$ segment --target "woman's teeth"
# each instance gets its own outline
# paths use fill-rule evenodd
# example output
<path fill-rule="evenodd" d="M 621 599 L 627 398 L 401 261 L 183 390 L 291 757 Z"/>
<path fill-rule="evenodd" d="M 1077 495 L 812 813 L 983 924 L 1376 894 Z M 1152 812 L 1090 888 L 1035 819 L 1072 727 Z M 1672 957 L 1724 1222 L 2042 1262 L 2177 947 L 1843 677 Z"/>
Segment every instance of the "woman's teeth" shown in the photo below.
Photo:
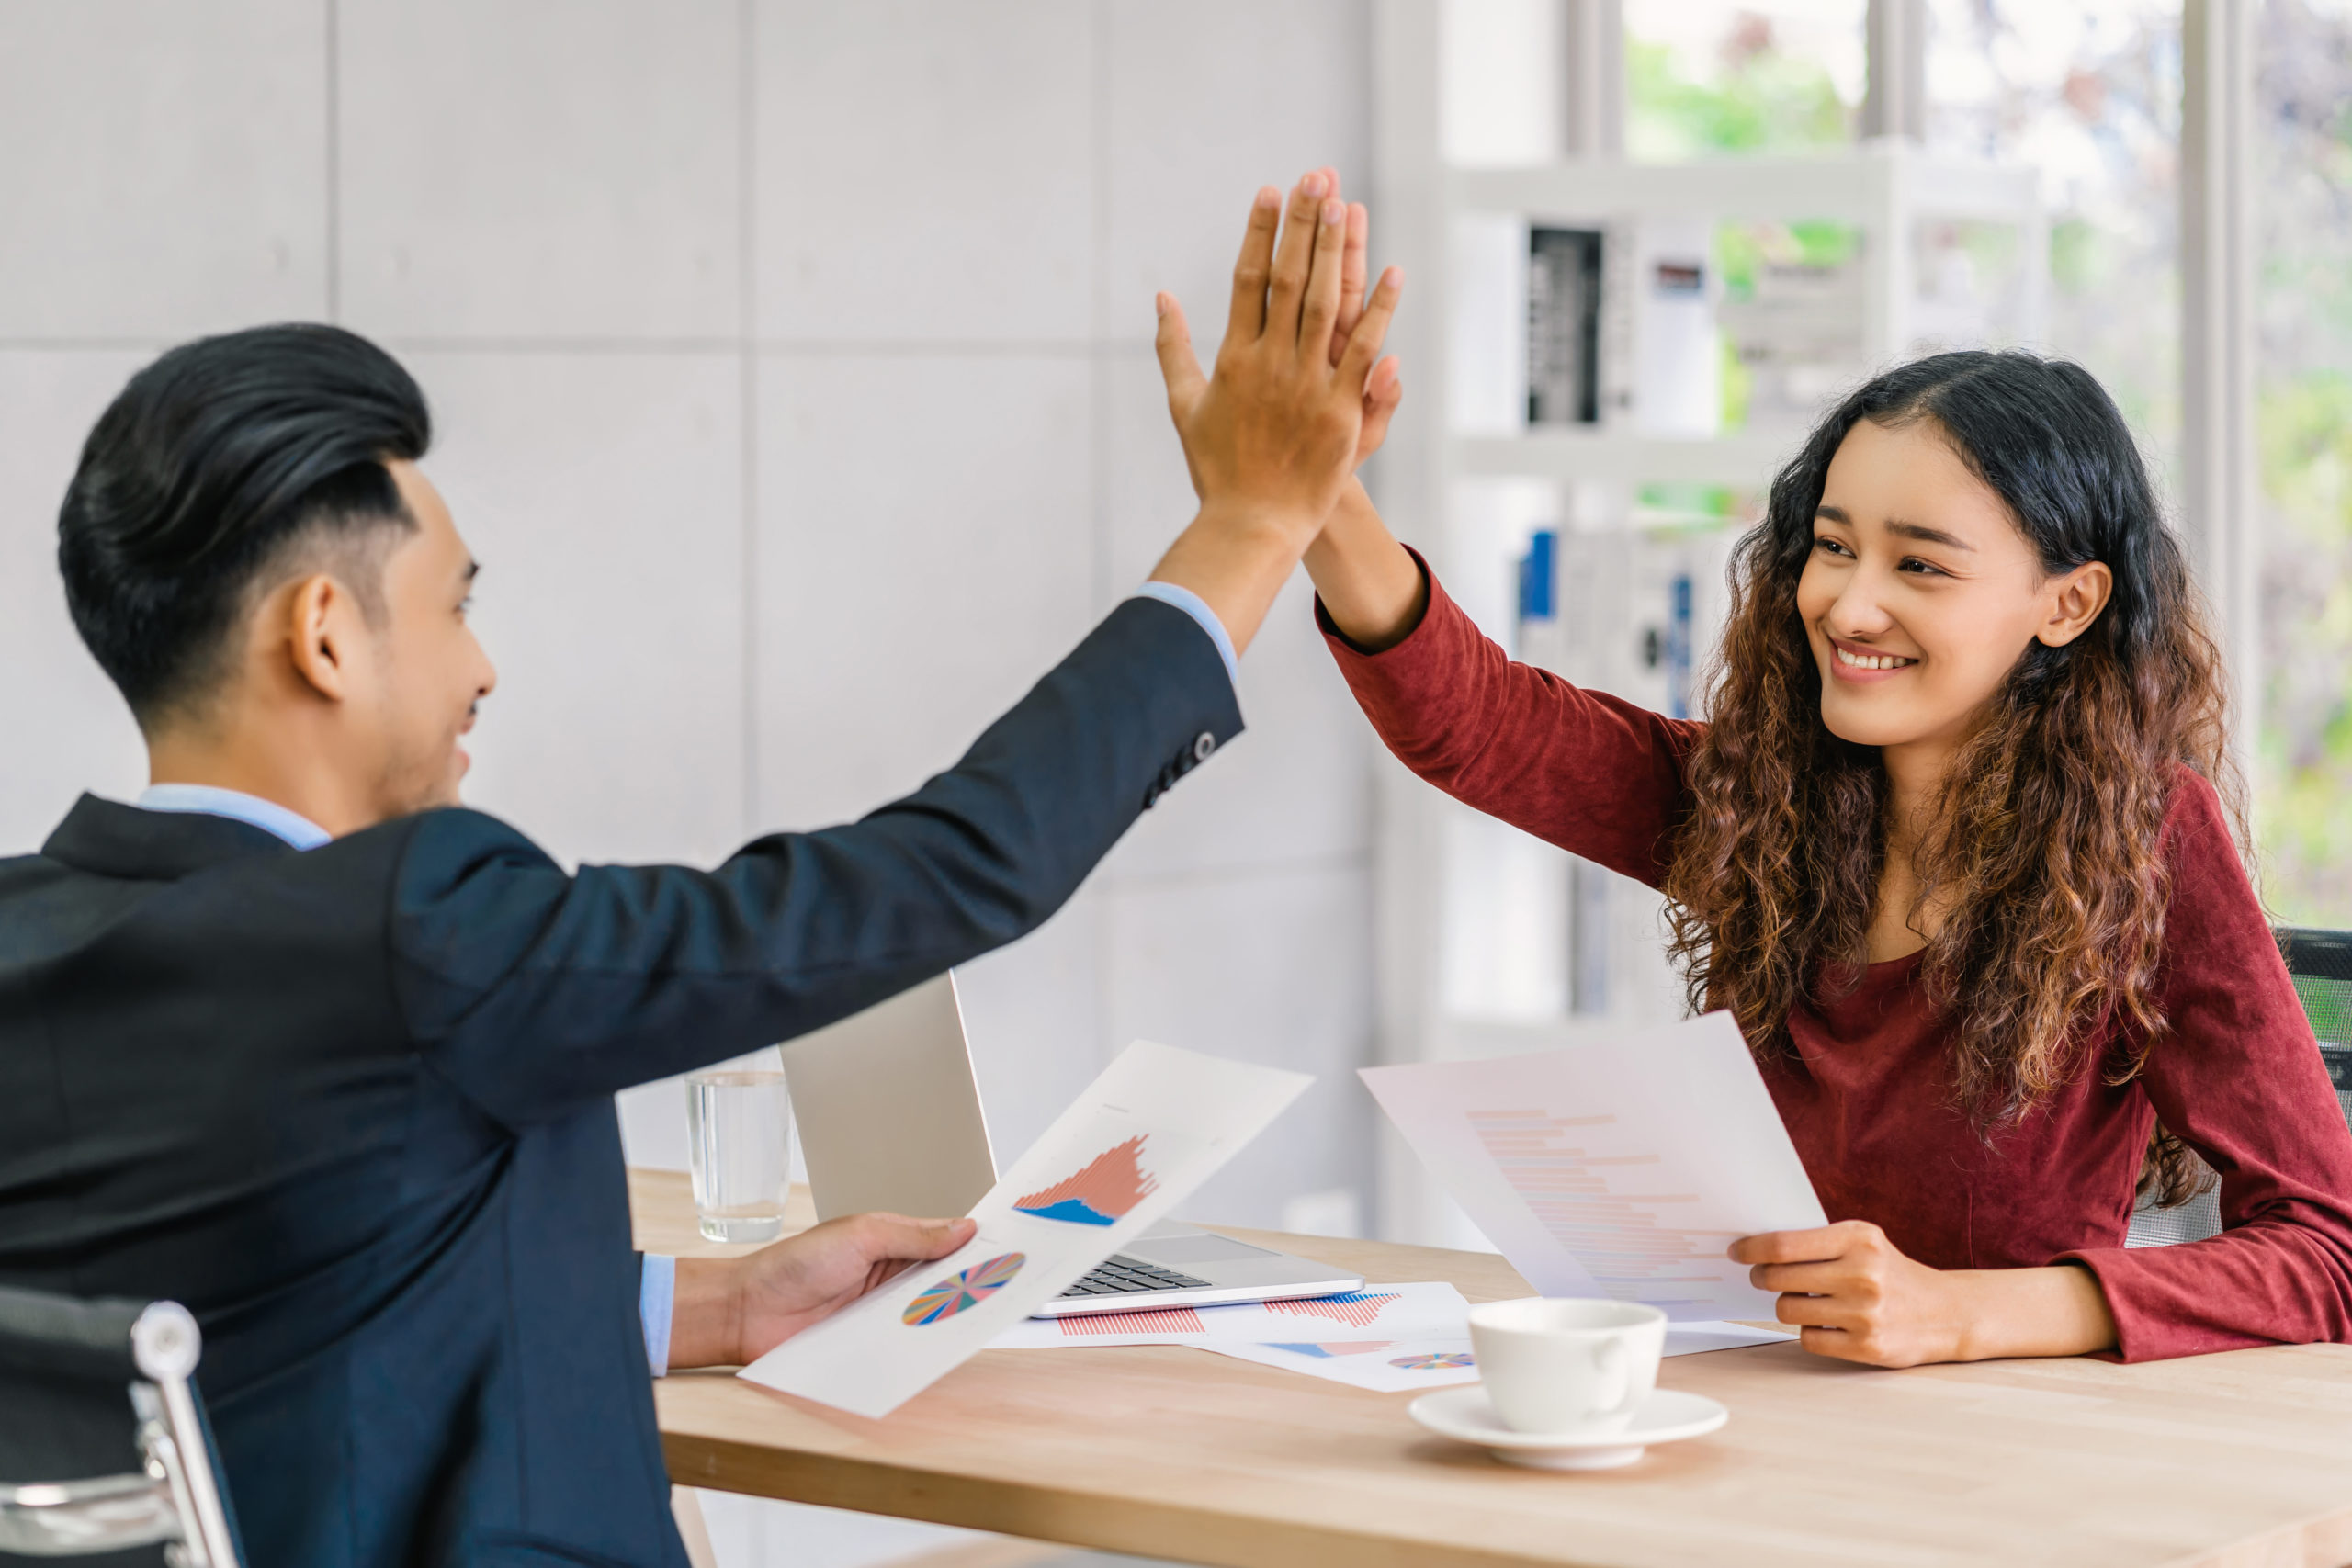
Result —
<path fill-rule="evenodd" d="M 1918 662 L 1914 659 L 1893 656 L 1853 655 L 1841 647 L 1834 649 L 1840 662 L 1849 667 L 1869 670 L 1891 670 L 1904 667 Z"/>

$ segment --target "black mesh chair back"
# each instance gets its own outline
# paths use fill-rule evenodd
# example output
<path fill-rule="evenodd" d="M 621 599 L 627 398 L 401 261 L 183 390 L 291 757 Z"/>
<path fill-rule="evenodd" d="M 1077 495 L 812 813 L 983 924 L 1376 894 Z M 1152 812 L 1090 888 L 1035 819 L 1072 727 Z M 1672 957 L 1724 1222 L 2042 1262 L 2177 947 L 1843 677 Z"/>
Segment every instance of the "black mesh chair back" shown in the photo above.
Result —
<path fill-rule="evenodd" d="M 176 1303 L 83 1300 L 0 1286 L 0 1565 L 69 1558 L 87 1568 L 243 1568 L 214 1453 L 193 1383 L 202 1341 L 193 1316 Z"/>
<path fill-rule="evenodd" d="M 2275 934 L 2348 1125 L 2352 1125 L 2352 932 L 2301 928 L 2278 928 Z M 2217 1188 L 2211 1187 L 2171 1210 L 2143 1206 L 2135 1210 L 2126 1244 L 2132 1247 L 2159 1246 L 2199 1240 L 2219 1234 L 2222 1228 Z"/>
<path fill-rule="evenodd" d="M 2340 1106 L 2352 1125 L 2352 932 L 2283 927 L 2278 933 L 2295 987 L 2316 1037 Z"/>

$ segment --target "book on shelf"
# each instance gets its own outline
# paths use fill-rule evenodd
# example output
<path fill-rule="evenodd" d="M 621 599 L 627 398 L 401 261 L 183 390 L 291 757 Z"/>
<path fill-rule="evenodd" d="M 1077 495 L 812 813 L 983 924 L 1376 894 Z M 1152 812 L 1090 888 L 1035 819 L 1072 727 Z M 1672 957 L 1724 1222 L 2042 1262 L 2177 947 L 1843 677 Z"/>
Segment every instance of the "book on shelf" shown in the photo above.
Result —
<path fill-rule="evenodd" d="M 1598 425 L 1601 418 L 1600 374 L 1605 234 L 1599 229 L 1535 227 L 1529 231 L 1527 422 L 1532 426 L 1564 424 Z"/>

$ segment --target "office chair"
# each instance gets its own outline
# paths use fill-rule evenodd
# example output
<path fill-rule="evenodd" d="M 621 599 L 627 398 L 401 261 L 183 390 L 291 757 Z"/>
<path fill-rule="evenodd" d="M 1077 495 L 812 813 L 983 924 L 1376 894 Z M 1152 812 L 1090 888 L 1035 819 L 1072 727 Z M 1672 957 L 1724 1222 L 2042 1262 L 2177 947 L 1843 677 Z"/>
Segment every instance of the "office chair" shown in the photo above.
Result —
<path fill-rule="evenodd" d="M 203 1413 L 190 1381 L 200 1357 L 201 1337 L 192 1314 L 173 1302 L 87 1301 L 0 1286 L 0 1562 L 68 1557 L 98 1568 L 243 1568 Z"/>
<path fill-rule="evenodd" d="M 2277 933 L 2296 989 L 2318 1042 L 2341 1108 L 2352 1124 L 2352 931 L 2281 928 Z"/>
<path fill-rule="evenodd" d="M 2318 1042 L 2320 1052 L 2347 1123 L 2352 1125 L 2352 932 L 2280 927 L 2274 931 L 2300 999 Z M 2210 1188 L 2183 1205 L 2168 1210 L 2142 1207 L 2134 1211 L 2126 1242 L 2129 1247 L 2162 1246 L 2204 1239 L 2222 1230 L 2217 1188 Z"/>

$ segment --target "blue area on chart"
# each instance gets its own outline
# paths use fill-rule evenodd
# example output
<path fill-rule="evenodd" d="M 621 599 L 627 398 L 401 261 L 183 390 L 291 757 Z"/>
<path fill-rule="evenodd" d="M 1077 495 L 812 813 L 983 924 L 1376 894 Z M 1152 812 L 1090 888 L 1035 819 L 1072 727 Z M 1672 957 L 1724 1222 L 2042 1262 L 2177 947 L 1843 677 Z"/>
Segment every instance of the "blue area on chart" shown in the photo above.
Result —
<path fill-rule="evenodd" d="M 1114 1223 L 1114 1217 L 1101 1213 L 1080 1200 L 1065 1199 L 1047 1206 L 1037 1208 L 1016 1207 L 1016 1212 L 1038 1217 L 1069 1223 L 1108 1226 Z"/>

